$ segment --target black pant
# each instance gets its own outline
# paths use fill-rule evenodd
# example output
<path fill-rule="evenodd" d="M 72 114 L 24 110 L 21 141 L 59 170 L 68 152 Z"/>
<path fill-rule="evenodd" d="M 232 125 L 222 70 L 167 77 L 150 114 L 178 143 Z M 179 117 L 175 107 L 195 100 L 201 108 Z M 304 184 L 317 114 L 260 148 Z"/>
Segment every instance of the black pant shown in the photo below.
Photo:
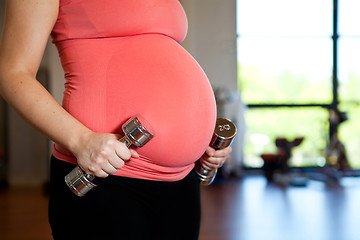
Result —
<path fill-rule="evenodd" d="M 194 169 L 185 179 L 175 182 L 165 182 L 136 179 L 114 176 L 107 177 L 95 188 L 82 197 L 76 196 L 69 190 L 64 181 L 64 176 L 70 172 L 75 166 L 52 157 L 51 164 L 50 198 L 49 207 L 49 220 L 55 240 L 87 239 L 108 240 L 191 240 L 197 240 L 200 226 L 200 197 L 199 182 Z"/>

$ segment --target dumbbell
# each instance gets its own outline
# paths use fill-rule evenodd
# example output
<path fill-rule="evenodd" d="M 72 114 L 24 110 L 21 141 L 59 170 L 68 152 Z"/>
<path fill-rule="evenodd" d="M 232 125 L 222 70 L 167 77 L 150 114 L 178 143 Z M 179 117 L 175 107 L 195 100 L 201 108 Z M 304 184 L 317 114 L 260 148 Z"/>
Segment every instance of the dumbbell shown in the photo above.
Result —
<path fill-rule="evenodd" d="M 237 130 L 235 125 L 229 119 L 223 118 L 217 118 L 216 124 L 213 136 L 211 140 L 210 145 L 217 150 L 225 148 L 229 146 L 234 138 L 236 134 Z M 195 164 L 195 170 L 198 175 L 200 180 L 200 184 L 206 186 L 210 185 L 214 180 L 218 170 L 217 168 L 215 169 L 209 170 L 204 167 L 198 159 Z"/>
<path fill-rule="evenodd" d="M 122 128 L 124 135 L 119 141 L 125 144 L 128 148 L 132 145 L 135 145 L 137 147 L 141 147 L 145 145 L 148 141 L 152 139 L 154 135 L 151 133 L 142 125 L 137 116 L 134 116 L 127 121 L 123 124 Z M 70 190 L 77 196 L 83 196 L 90 190 L 97 186 L 97 183 L 103 178 L 96 177 L 93 175 L 87 174 L 77 165 L 70 173 L 65 176 L 65 181 Z"/>

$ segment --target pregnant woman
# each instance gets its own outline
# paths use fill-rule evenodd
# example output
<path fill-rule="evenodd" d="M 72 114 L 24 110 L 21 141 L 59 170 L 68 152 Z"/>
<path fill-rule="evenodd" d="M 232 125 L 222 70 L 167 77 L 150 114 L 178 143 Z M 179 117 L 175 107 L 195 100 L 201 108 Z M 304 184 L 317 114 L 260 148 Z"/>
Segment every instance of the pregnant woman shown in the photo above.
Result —
<path fill-rule="evenodd" d="M 231 151 L 231 147 L 216 151 L 208 146 L 215 126 L 216 108 L 212 89 L 204 72 L 195 60 L 179 45 L 187 33 L 187 19 L 179 0 L 16 0 L 7 1 L 5 25 L 0 53 L 0 90 L 2 95 L 19 113 L 27 121 L 55 142 L 51 162 L 51 187 L 49 207 L 49 219 L 54 239 L 83 239 L 180 240 L 198 239 L 200 216 L 199 182 L 194 171 L 194 162 L 200 159 L 207 169 L 217 168 Z M 66 81 L 62 107 L 35 79 L 49 35 L 58 49 Z M 121 125 L 134 115 L 141 116 L 151 128 L 155 136 L 147 145 L 138 149 L 129 149 L 118 140 L 122 133 Z M 85 172 L 104 179 L 98 187 L 81 198 L 74 195 L 66 186 L 64 178 L 78 164 Z"/>

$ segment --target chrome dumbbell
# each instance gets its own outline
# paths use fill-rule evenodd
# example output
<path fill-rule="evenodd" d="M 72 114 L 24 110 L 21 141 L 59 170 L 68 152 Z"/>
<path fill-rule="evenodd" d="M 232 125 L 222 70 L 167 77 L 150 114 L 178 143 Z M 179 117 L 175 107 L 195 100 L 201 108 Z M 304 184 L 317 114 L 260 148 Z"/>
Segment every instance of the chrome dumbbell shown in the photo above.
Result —
<path fill-rule="evenodd" d="M 210 145 L 211 146 L 216 149 L 216 150 L 225 148 L 229 146 L 234 138 L 236 134 L 237 130 L 235 125 L 228 119 L 222 118 L 218 118 L 216 122 L 215 130 L 213 136 L 211 140 Z M 205 168 L 201 163 L 199 159 L 195 164 L 195 168 L 196 172 L 198 175 L 200 180 L 200 184 L 206 186 L 211 184 L 215 178 L 215 177 L 217 173 L 218 169 L 214 169 L 210 170 Z"/>
<path fill-rule="evenodd" d="M 142 125 L 137 116 L 134 116 L 125 123 L 124 123 L 122 127 L 124 135 L 119 141 L 123 143 L 128 147 L 134 145 L 137 147 L 141 147 L 145 145 L 148 141 L 152 139 L 154 135 L 151 133 Z M 87 174 L 77 165 L 70 173 L 65 176 L 65 181 L 67 185 L 72 192 L 78 196 L 83 196 L 90 190 L 97 186 L 97 184 L 101 179 L 93 175 Z"/>

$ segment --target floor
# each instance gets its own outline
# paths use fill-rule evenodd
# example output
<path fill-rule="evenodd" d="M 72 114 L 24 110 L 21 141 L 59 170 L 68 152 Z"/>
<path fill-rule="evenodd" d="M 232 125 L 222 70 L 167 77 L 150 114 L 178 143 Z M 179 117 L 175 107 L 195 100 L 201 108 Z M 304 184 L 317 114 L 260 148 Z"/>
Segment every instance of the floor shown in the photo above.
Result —
<path fill-rule="evenodd" d="M 203 216 L 200 240 L 345 240 L 360 240 L 360 178 L 343 178 L 338 186 L 329 186 L 321 181 L 308 181 L 306 186 L 285 186 L 274 184 L 269 184 L 264 177 L 258 175 L 250 176 L 239 179 L 228 180 L 220 184 L 216 184 L 202 188 Z M 52 239 L 47 221 L 47 197 L 40 188 L 13 188 L 0 190 L 0 240 L 45 240 Z"/>
<path fill-rule="evenodd" d="M 360 178 L 343 178 L 339 185 L 328 185 L 321 181 L 309 180 L 305 186 L 296 187 L 292 186 L 285 187 L 281 185 L 267 183 L 266 179 L 260 176 L 250 176 L 238 181 L 232 181 L 219 186 L 214 186 L 203 190 L 203 222 L 200 240 L 356 240 L 360 239 Z"/>
<path fill-rule="evenodd" d="M 14 189 L 6 189 L 0 190 L 0 240 L 47 240 L 52 238 L 47 220 L 47 203 L 48 199 L 41 188 L 18 188 Z"/>

